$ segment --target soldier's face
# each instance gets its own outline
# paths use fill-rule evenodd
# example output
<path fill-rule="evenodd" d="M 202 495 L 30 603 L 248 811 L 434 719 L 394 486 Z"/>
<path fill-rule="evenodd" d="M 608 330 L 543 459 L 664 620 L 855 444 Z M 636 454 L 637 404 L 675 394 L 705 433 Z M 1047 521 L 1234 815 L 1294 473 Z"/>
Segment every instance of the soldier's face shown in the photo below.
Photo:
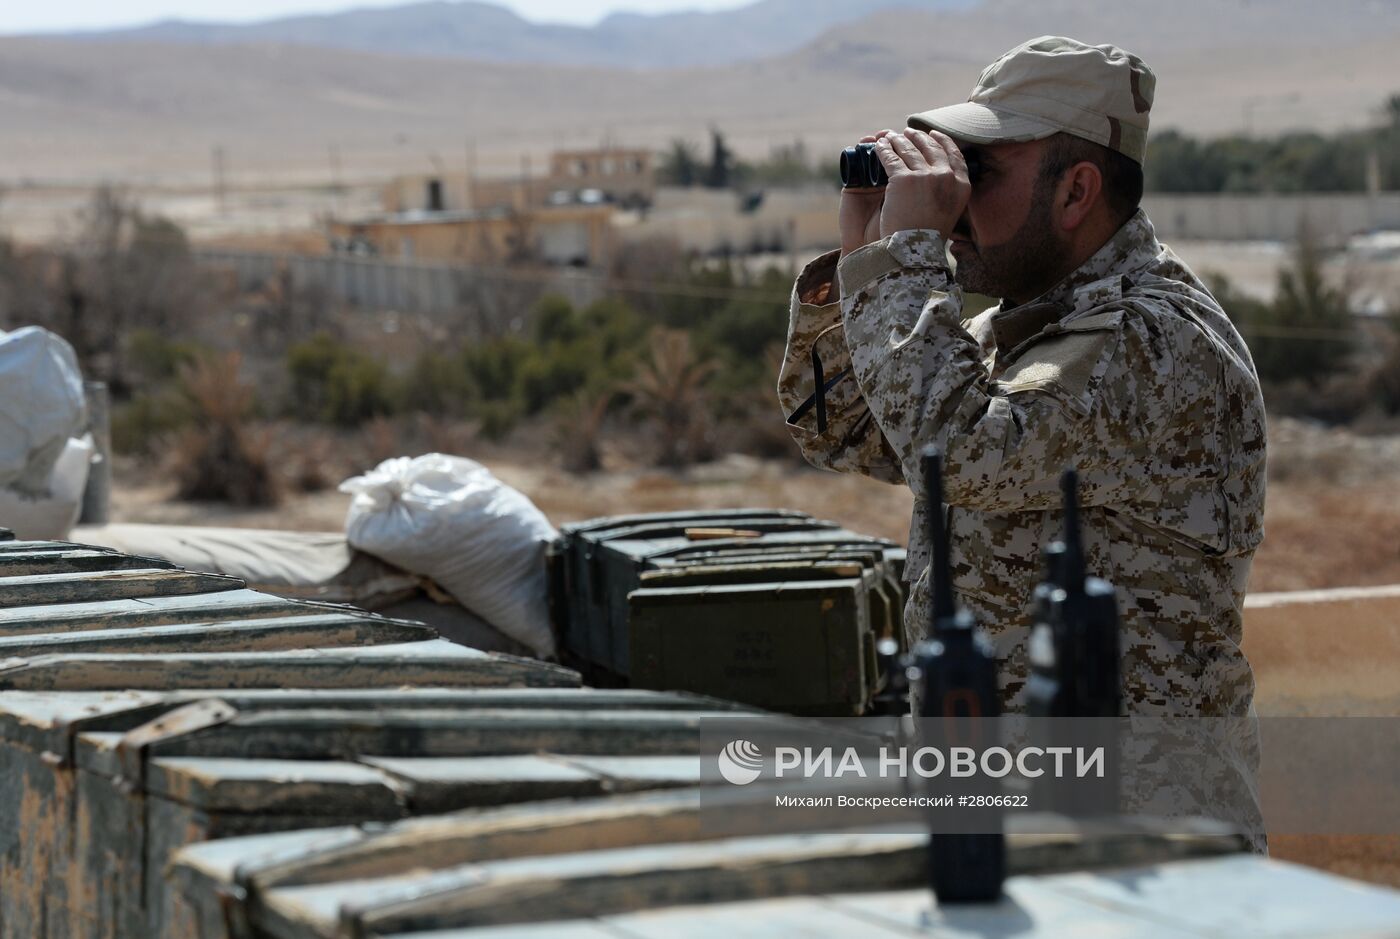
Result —
<path fill-rule="evenodd" d="M 950 252 L 956 264 L 955 279 L 964 290 L 1019 303 L 1033 299 L 1069 272 L 1062 269 L 1073 251 L 1055 224 L 1053 205 L 1054 182 L 1043 179 L 1040 169 L 1045 141 L 991 145 L 959 144 L 970 164 L 978 165 L 966 211 L 954 228 L 950 241 Z"/>

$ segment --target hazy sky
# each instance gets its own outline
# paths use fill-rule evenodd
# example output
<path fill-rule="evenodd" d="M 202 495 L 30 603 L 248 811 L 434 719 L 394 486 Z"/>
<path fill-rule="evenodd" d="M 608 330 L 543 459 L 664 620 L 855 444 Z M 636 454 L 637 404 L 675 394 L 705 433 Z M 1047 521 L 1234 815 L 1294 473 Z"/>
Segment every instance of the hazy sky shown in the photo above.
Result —
<path fill-rule="evenodd" d="M 403 6 L 410 0 L 191 0 L 46 0 L 40 3 L 24 3 L 19 0 L 0 0 L 0 33 L 100 28 L 139 24 L 171 17 L 194 20 L 251 21 L 303 13 L 328 12 L 359 6 Z M 742 7 L 752 0 L 492 0 L 532 20 L 589 24 L 614 11 L 665 12 L 691 9 L 717 9 Z"/>

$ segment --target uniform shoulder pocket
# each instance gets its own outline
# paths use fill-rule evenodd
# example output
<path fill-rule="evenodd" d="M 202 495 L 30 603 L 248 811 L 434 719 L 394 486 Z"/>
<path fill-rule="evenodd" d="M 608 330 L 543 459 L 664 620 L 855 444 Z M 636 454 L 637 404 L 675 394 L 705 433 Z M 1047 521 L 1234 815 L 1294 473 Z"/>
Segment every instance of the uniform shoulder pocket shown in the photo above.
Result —
<path fill-rule="evenodd" d="M 1049 393 L 1078 413 L 1088 413 L 1098 383 L 1107 369 L 1116 346 L 1123 315 L 1119 309 L 1072 320 L 1027 347 L 1003 372 L 996 384 L 1003 394 L 1033 391 Z"/>

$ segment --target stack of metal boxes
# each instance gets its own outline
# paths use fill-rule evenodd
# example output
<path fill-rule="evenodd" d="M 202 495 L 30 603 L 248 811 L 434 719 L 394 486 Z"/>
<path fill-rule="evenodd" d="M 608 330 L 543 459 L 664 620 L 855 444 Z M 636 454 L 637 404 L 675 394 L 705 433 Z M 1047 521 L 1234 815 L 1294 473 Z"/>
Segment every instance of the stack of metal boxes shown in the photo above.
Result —
<path fill-rule="evenodd" d="M 175 936 L 216 939 L 713 939 L 717 937 L 911 939 L 1114 937 L 1273 939 L 1282 935 L 1311 939 L 1393 935 L 1400 916 L 1400 893 L 1240 852 L 1237 839 L 1203 823 L 1193 832 L 1154 830 L 1150 823 L 1116 836 L 1054 836 L 1010 831 L 1006 898 L 995 904 L 939 906 L 927 886 L 927 834 L 816 832 L 707 840 L 695 793 L 673 791 L 538 805 L 534 814 L 499 809 L 402 822 L 380 831 L 345 828 L 212 842 L 184 850 L 173 865 Z"/>
<path fill-rule="evenodd" d="M 1009 880 L 1010 903 L 968 911 L 929 910 L 927 835 L 824 830 L 793 813 L 791 833 L 753 835 L 774 818 L 772 789 L 733 786 L 700 771 L 715 751 L 703 745 L 702 724 L 717 721 L 743 739 L 791 733 L 802 721 L 694 695 L 578 688 L 579 674 L 559 666 L 452 646 L 417 624 L 259 594 L 235 579 L 179 570 L 161 562 L 62 543 L 0 542 L 0 939 L 315 939 L 337 937 L 501 937 L 897 935 L 1007 932 L 1029 935 L 1382 935 L 1400 916 L 1400 897 L 1241 853 L 1244 840 L 1210 824 L 1045 836 L 1015 819 L 1008 839 L 1012 874 L 1062 873 Z M 706 825 L 701 808 L 718 804 L 725 826 Z M 1118 868 L 1100 878 L 1063 871 L 1089 866 Z M 845 578 L 871 590 L 861 563 Z M 686 576 L 662 563 L 642 573 Z"/>
<path fill-rule="evenodd" d="M 554 664 L 483 652 L 443 641 L 428 627 L 328 605 L 288 600 L 249 590 L 236 578 L 177 569 L 163 561 L 70 544 L 0 540 L 0 939 L 189 936 L 165 931 L 165 869 L 175 848 L 203 839 L 368 821 L 379 822 L 453 809 L 534 799 L 694 785 L 698 779 L 698 721 L 706 714 L 771 719 L 726 702 L 647 691 L 582 689 L 578 673 Z"/>
<path fill-rule="evenodd" d="M 834 716 L 862 714 L 881 684 L 875 646 L 881 638 L 903 639 L 904 551 L 889 541 L 862 535 L 796 511 L 748 509 L 610 517 L 564 526 L 550 556 L 552 606 L 563 649 L 591 681 L 645 688 L 688 690 L 791 713 Z"/>

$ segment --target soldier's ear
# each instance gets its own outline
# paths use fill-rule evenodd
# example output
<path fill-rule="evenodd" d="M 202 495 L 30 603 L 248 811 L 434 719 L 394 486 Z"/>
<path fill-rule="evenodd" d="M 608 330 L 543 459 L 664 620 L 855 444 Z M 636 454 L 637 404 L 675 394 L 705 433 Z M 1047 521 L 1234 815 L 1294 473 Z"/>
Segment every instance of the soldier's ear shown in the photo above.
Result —
<path fill-rule="evenodd" d="M 1056 200 L 1061 228 L 1067 232 L 1075 231 L 1087 221 L 1102 200 L 1103 192 L 1103 178 L 1101 170 L 1093 162 L 1081 161 L 1068 168 L 1057 186 Z"/>

